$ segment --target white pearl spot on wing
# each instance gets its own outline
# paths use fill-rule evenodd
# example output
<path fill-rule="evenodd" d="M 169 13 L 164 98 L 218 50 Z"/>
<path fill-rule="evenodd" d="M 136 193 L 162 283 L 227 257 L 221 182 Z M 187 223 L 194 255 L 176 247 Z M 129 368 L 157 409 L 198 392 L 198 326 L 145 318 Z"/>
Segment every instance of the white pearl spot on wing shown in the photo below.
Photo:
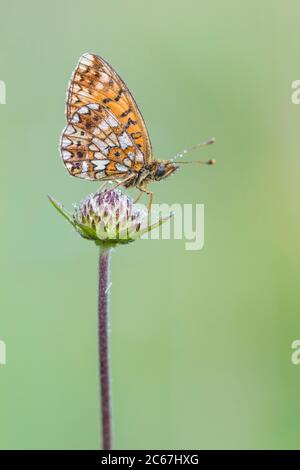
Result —
<path fill-rule="evenodd" d="M 72 143 L 72 141 L 68 139 L 68 138 L 64 136 L 62 139 L 62 146 L 67 147 L 71 145 Z"/>
<path fill-rule="evenodd" d="M 119 140 L 121 147 L 123 150 L 127 148 L 127 147 L 132 145 L 132 142 L 129 137 L 127 133 L 125 132 L 119 136 Z"/>
<path fill-rule="evenodd" d="M 71 122 L 75 124 L 77 124 L 79 121 L 80 120 L 78 115 L 79 114 L 75 113 L 72 118 Z"/>
<path fill-rule="evenodd" d="M 62 153 L 63 160 L 65 161 L 71 158 L 72 157 L 72 153 L 68 152 L 70 151 L 63 150 Z"/>
<path fill-rule="evenodd" d="M 128 170 L 129 169 L 125 166 L 121 164 L 117 163 L 116 165 L 116 169 L 121 172 L 127 172 Z"/>
<path fill-rule="evenodd" d="M 100 139 L 96 137 L 94 137 L 92 141 L 94 143 L 98 150 L 101 150 L 106 156 L 108 153 L 108 151 L 107 144 Z"/>
<path fill-rule="evenodd" d="M 99 108 L 99 104 L 95 103 L 90 103 L 92 104 L 87 105 L 88 108 L 96 110 L 99 110 L 100 106 Z"/>
<path fill-rule="evenodd" d="M 109 126 L 106 121 L 101 121 L 99 125 L 99 128 L 104 131 L 108 130 L 109 128 Z"/>
<path fill-rule="evenodd" d="M 75 133 L 76 131 L 76 130 L 73 126 L 69 124 L 66 129 L 65 132 L 66 135 L 70 135 Z"/>
<path fill-rule="evenodd" d="M 136 162 L 141 163 L 145 162 L 144 161 L 144 158 L 142 153 L 140 152 L 137 153 L 135 158 Z"/>
<path fill-rule="evenodd" d="M 109 160 L 105 159 L 107 160 L 92 160 L 92 164 L 94 165 L 96 171 L 103 171 L 108 163 L 109 163 Z"/>
<path fill-rule="evenodd" d="M 104 84 L 105 83 L 109 82 L 110 78 L 106 73 L 102 73 L 101 76 L 101 80 Z"/>
<path fill-rule="evenodd" d="M 111 115 L 110 114 L 106 120 L 108 124 L 112 127 L 117 127 L 118 125 L 118 121 Z"/>
<path fill-rule="evenodd" d="M 84 173 L 88 171 L 88 162 L 84 161 L 82 164 L 82 172 Z"/>
<path fill-rule="evenodd" d="M 129 158 L 125 158 L 123 161 L 126 166 L 131 167 L 132 165 L 132 163 L 130 159 Z"/>
<path fill-rule="evenodd" d="M 88 114 L 89 112 L 89 110 L 87 106 L 84 106 L 82 107 L 78 110 L 79 115 L 80 114 Z"/>

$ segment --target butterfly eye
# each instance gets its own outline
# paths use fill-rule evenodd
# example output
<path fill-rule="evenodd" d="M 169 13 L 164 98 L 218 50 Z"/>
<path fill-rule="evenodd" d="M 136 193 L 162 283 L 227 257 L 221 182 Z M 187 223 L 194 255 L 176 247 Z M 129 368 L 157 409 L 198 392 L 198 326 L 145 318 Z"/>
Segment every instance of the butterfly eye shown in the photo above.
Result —
<path fill-rule="evenodd" d="M 165 172 L 165 166 L 163 164 L 159 164 L 155 174 L 155 177 L 159 178 L 163 176 L 164 176 Z"/>

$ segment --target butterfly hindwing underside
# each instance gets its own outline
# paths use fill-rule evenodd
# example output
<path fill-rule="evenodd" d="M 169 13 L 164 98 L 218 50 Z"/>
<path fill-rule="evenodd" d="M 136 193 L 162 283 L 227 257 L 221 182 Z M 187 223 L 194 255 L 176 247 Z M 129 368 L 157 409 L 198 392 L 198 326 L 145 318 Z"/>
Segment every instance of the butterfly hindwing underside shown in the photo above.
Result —
<path fill-rule="evenodd" d="M 61 152 L 64 163 L 71 174 L 78 177 L 91 180 L 103 180 L 108 179 L 112 180 L 126 177 L 130 169 L 137 172 L 141 169 L 144 164 L 144 156 L 140 149 L 136 146 L 135 142 L 122 125 L 107 108 L 96 103 L 92 103 L 81 107 L 75 112 L 69 121 L 62 135 L 61 144 Z"/>
<path fill-rule="evenodd" d="M 127 178 L 129 171 L 137 172 L 145 165 L 151 163 L 152 155 L 151 144 L 145 124 L 136 104 L 126 85 L 114 70 L 101 57 L 91 54 L 84 54 L 80 59 L 69 84 L 67 96 L 66 110 L 67 124 L 61 138 L 61 153 L 63 161 L 71 175 L 90 180 L 103 180 L 108 179 L 115 180 Z"/>

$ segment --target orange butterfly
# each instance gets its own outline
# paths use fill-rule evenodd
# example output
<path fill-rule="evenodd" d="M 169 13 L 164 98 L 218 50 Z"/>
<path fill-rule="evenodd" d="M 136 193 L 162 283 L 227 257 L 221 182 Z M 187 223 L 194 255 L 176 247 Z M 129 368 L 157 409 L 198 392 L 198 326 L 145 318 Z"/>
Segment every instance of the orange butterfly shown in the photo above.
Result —
<path fill-rule="evenodd" d="M 69 172 L 73 176 L 89 180 L 114 181 L 127 188 L 134 187 L 150 195 L 150 208 L 152 201 L 152 193 L 147 190 L 149 182 L 162 180 L 176 171 L 179 165 L 171 160 L 157 160 L 153 158 L 150 140 L 144 121 L 136 103 L 124 82 L 108 63 L 97 55 L 86 53 L 80 59 L 70 81 L 67 94 L 66 111 L 67 124 L 62 134 L 60 148 L 63 161 Z M 197 163 L 213 164 L 213 159 L 206 162 L 198 161 Z M 212 139 L 202 145 L 213 143 Z M 178 162 L 179 164 L 192 162 Z"/>

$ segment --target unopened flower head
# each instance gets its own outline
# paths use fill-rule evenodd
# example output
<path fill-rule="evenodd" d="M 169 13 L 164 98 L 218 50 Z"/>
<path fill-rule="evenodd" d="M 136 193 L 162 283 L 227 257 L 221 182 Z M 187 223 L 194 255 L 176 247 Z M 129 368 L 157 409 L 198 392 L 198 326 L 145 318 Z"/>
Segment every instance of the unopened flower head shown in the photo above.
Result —
<path fill-rule="evenodd" d="M 100 190 L 86 197 L 80 204 L 76 205 L 73 214 L 66 212 L 62 205 L 56 202 L 53 198 L 49 197 L 50 201 L 54 206 L 73 226 L 82 237 L 86 239 L 95 241 L 97 245 L 106 247 L 129 243 L 139 238 L 144 234 L 157 227 L 171 217 L 161 218 L 151 225 L 148 225 L 149 214 L 147 210 L 133 203 L 132 199 L 118 190 Z"/>
<path fill-rule="evenodd" d="M 139 233 L 143 225 L 147 219 L 147 211 L 141 210 L 133 204 L 132 200 L 120 191 L 116 190 L 98 191 L 86 198 L 80 205 L 76 207 L 73 215 L 74 223 L 87 226 L 95 231 L 97 238 L 103 241 L 109 240 L 114 243 L 130 242 L 139 237 Z"/>

